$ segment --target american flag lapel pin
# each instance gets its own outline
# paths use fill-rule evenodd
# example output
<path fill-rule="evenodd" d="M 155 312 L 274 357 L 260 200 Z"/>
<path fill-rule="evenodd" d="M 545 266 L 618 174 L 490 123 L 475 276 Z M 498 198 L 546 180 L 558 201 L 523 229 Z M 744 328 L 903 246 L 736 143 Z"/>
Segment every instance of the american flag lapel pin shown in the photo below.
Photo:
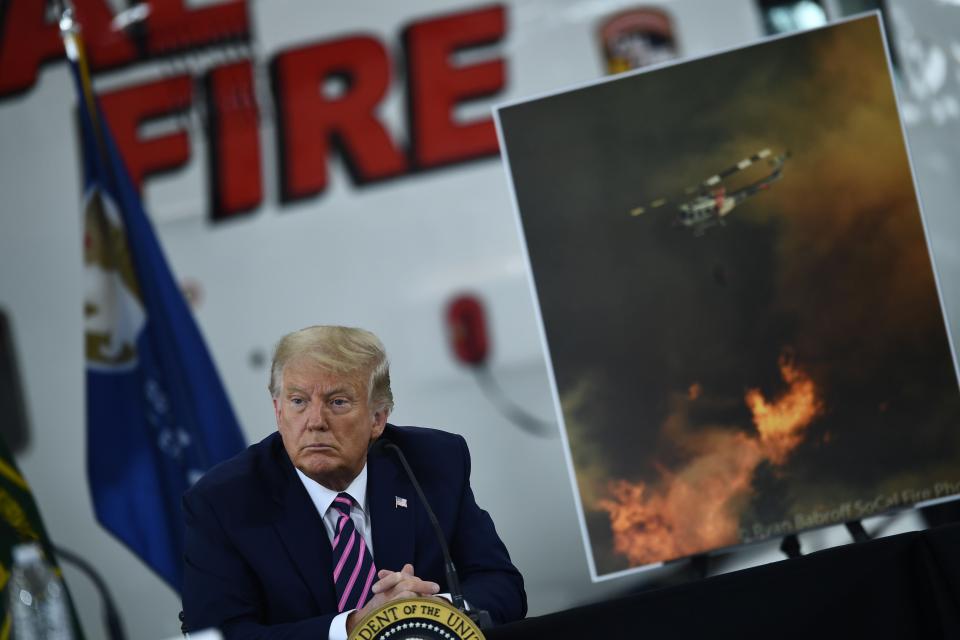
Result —
<path fill-rule="evenodd" d="M 395 496 L 395 508 L 408 508 L 408 503 L 406 498 L 398 497 L 400 496 Z"/>

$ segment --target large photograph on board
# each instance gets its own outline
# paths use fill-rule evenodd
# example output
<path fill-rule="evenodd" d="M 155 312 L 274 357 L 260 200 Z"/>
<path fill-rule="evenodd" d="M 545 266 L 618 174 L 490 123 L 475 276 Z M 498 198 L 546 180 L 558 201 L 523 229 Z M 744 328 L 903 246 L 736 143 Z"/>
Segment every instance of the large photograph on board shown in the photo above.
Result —
<path fill-rule="evenodd" d="M 691 555 L 861 518 L 960 493 L 960 400 L 956 374 L 908 160 L 878 18 L 867 17 L 499 108 L 498 122 L 538 299 L 591 566 L 595 578 Z"/>

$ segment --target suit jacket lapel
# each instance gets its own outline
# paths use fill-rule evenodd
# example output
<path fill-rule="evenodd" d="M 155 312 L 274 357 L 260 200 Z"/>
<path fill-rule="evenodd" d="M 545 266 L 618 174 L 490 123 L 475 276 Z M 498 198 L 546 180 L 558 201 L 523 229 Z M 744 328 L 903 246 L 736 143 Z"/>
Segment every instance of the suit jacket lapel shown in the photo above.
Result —
<path fill-rule="evenodd" d="M 319 607 L 325 611 L 330 611 L 336 601 L 332 575 L 332 549 L 321 518 L 280 444 L 280 450 L 275 457 L 277 464 L 274 470 L 278 472 L 273 481 L 276 512 L 274 525 L 294 565 L 311 592 Z"/>
<path fill-rule="evenodd" d="M 419 504 L 413 487 L 392 451 L 376 447 L 369 453 L 368 460 L 367 500 L 372 524 L 374 561 L 377 568 L 399 571 L 405 563 L 414 563 L 416 514 Z M 398 506 L 398 498 L 406 501 L 406 507 Z"/>

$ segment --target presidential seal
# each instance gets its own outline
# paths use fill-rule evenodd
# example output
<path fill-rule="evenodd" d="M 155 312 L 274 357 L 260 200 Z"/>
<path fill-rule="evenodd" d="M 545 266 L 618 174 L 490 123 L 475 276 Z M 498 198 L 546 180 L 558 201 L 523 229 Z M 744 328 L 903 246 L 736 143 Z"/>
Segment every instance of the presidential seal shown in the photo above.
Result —
<path fill-rule="evenodd" d="M 445 600 L 438 598 L 411 598 L 392 601 L 375 610 L 362 619 L 354 628 L 348 640 L 482 640 L 484 636 L 474 622 L 464 613 Z"/>

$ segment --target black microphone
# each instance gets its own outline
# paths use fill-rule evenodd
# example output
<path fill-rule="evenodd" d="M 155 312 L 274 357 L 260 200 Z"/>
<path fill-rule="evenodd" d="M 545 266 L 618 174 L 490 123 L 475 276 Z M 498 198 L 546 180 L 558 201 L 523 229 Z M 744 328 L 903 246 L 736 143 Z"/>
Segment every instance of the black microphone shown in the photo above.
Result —
<path fill-rule="evenodd" d="M 418 481 L 401 449 L 391 441 L 382 437 L 377 440 L 375 444 L 392 450 L 397 456 L 415 489 L 433 527 L 444 559 L 446 578 L 448 587 L 454 606 L 470 618 L 482 629 L 488 628 L 493 625 L 489 613 L 483 610 L 472 609 L 468 611 L 465 605 L 457 571 L 450 555 L 446 541 L 437 519 Z"/>

